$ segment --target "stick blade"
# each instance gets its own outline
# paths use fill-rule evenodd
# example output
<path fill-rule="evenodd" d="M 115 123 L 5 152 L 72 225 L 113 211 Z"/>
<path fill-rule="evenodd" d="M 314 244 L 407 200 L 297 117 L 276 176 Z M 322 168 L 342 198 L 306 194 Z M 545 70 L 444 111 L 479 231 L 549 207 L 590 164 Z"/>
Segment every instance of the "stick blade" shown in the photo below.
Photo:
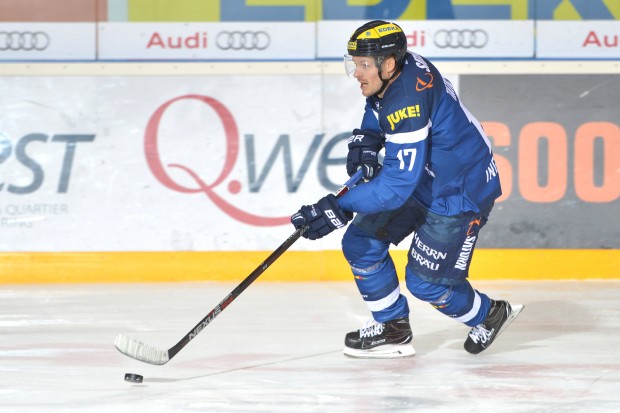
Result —
<path fill-rule="evenodd" d="M 115 339 L 114 344 L 117 350 L 123 354 L 136 360 L 155 365 L 165 365 L 169 360 L 169 352 L 160 350 L 146 344 L 138 340 L 119 334 Z"/>

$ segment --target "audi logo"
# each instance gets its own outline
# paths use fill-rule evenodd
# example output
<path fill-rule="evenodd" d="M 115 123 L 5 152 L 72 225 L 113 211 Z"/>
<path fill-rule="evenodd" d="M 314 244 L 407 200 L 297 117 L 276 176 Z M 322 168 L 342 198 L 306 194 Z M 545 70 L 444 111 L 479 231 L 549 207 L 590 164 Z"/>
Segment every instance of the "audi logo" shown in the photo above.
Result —
<path fill-rule="evenodd" d="M 473 48 L 483 48 L 488 42 L 488 35 L 486 31 L 480 29 L 472 30 L 467 29 L 463 30 L 440 30 L 434 34 L 433 43 L 440 48 L 462 48 L 466 49 Z"/>
<path fill-rule="evenodd" d="M 35 32 L 25 31 L 27 32 L 12 31 L 8 32 L 4 31 L 0 31 L 0 51 L 34 51 L 32 50 L 41 51 L 49 47 L 50 39 L 49 34 L 39 31 Z"/>
<path fill-rule="evenodd" d="M 216 38 L 216 43 L 217 47 L 223 50 L 264 50 L 270 45 L 270 35 L 264 31 L 259 31 L 255 32 L 249 31 L 223 31 L 218 34 Z"/>

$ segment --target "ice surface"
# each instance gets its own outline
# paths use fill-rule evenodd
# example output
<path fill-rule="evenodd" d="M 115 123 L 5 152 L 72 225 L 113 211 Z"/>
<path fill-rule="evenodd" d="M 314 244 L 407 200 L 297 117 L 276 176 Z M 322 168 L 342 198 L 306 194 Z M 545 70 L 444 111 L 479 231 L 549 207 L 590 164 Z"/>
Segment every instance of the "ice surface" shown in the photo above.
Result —
<path fill-rule="evenodd" d="M 117 334 L 124 334 L 161 349 L 170 348 L 235 287 L 234 283 L 31 285 L 3 285 L 0 290 L 0 412 L 434 412 L 619 412 L 620 404 L 620 281 L 472 282 L 477 289 L 492 296 L 527 305 L 523 312 L 486 352 L 473 357 L 462 349 L 468 328 L 444 316 L 405 293 L 409 299 L 416 357 L 400 360 L 356 360 L 341 355 L 345 333 L 363 325 L 369 315 L 353 283 L 276 283 L 258 280 L 165 366 L 152 366 L 123 356 L 112 345 Z M 125 372 L 144 375 L 144 382 L 136 385 L 123 380 Z"/>

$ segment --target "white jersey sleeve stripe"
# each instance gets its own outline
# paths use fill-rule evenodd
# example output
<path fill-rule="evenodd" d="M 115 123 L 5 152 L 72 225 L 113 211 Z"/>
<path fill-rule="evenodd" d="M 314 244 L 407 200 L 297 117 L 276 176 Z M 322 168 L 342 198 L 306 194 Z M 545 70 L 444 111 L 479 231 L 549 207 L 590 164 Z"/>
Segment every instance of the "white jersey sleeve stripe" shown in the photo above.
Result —
<path fill-rule="evenodd" d="M 386 141 L 396 144 L 402 144 L 415 143 L 424 140 L 428 135 L 428 131 L 432 124 L 430 120 L 429 120 L 428 124 L 424 127 L 418 130 L 410 132 L 395 134 L 386 134 Z"/>

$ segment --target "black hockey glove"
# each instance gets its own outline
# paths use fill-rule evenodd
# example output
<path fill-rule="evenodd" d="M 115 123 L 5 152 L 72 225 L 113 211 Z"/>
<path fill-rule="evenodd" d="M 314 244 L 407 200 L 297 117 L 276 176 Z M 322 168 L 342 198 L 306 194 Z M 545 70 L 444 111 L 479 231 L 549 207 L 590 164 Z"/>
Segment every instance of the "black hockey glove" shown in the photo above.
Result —
<path fill-rule="evenodd" d="M 379 169 L 378 154 L 383 145 L 383 139 L 380 134 L 371 130 L 366 130 L 354 129 L 352 135 L 348 140 L 348 147 L 349 149 L 347 157 L 347 172 L 350 177 L 361 167 L 363 172 L 363 178 L 367 181 L 373 178 L 377 173 Z"/>
<path fill-rule="evenodd" d="M 345 226 L 353 217 L 352 213 L 343 211 L 340 207 L 336 198 L 333 194 L 329 194 L 313 205 L 304 205 L 298 212 L 291 216 L 291 221 L 295 228 L 299 229 L 307 225 L 308 229 L 302 234 L 303 237 L 312 240 L 318 239 L 330 233 L 334 230 Z"/>

